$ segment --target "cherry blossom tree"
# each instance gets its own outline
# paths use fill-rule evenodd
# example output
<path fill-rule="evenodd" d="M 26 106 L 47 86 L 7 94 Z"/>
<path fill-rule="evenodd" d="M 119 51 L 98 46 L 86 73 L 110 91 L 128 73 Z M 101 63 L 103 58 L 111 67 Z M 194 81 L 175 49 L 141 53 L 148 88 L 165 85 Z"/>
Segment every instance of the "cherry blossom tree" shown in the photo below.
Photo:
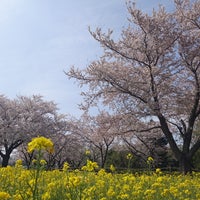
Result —
<path fill-rule="evenodd" d="M 30 141 L 34 137 L 40 136 L 51 137 L 54 135 L 64 131 L 63 123 L 62 121 L 63 117 L 57 113 L 57 109 L 56 104 L 50 101 L 44 101 L 41 96 L 36 96 L 28 97 L 20 96 L 15 99 L 11 100 L 3 96 L 0 96 L 0 138 L 1 136 L 0 145 L 0 155 L 2 159 L 2 165 L 3 167 L 7 166 L 11 155 L 13 151 L 17 149 L 22 143 L 26 143 Z"/>
<path fill-rule="evenodd" d="M 71 78 L 75 78 L 81 86 L 87 85 L 88 90 L 83 93 L 84 97 L 84 101 L 83 108 L 87 110 L 98 103 L 108 106 L 114 111 L 118 113 L 128 113 L 134 116 L 138 123 L 135 123 L 135 130 L 143 129 L 143 127 L 138 126 L 140 121 L 149 120 L 153 120 L 156 127 L 160 126 L 160 128 L 167 139 L 171 149 L 180 165 L 180 169 L 185 173 L 192 171 L 191 159 L 200 147 L 200 137 L 193 144 L 193 129 L 197 120 L 200 115 L 200 18 L 200 0 L 191 1 L 187 0 L 174 0 L 174 10 L 168 12 L 162 5 L 156 10 L 154 9 L 151 14 L 145 13 L 141 10 L 137 9 L 136 4 L 129 1 L 127 7 L 129 14 L 129 26 L 122 30 L 121 37 L 117 40 L 113 39 L 113 31 L 109 29 L 106 34 L 99 27 L 95 31 L 89 30 L 94 39 L 98 41 L 102 47 L 104 51 L 103 55 L 97 60 L 93 62 L 85 69 L 80 70 L 72 67 L 70 71 L 65 73 Z"/>
<path fill-rule="evenodd" d="M 95 116 L 91 116 L 87 114 L 83 115 L 79 120 L 73 122 L 74 127 L 72 131 L 74 135 L 77 135 L 85 146 L 85 149 L 90 151 L 90 157 L 93 157 L 94 160 L 100 162 L 100 166 L 103 168 L 106 162 L 109 149 L 112 147 L 119 132 L 117 121 L 118 123 L 118 121 L 117 117 L 110 115 L 106 112 L 102 112 Z"/>
<path fill-rule="evenodd" d="M 1 149 L 0 150 L 0 155 L 2 159 L 2 166 L 7 166 L 10 156 L 13 150 L 23 143 L 22 137 L 17 136 L 20 132 L 20 128 L 16 122 L 18 120 L 20 113 L 21 112 L 17 112 L 18 108 L 19 108 L 17 103 L 16 102 L 9 99 L 2 95 L 0 97 L 0 138 L 1 136 L 0 145 Z"/>

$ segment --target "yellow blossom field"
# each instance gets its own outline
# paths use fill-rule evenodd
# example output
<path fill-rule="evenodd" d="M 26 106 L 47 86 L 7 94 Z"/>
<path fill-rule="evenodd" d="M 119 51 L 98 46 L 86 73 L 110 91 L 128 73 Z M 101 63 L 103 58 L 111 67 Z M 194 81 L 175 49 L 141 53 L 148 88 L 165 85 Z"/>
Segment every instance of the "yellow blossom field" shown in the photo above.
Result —
<path fill-rule="evenodd" d="M 194 173 L 189 175 L 171 174 L 163 174 L 159 168 L 155 172 L 149 171 L 146 173 L 141 174 L 135 173 L 128 173 L 120 174 L 115 171 L 115 167 L 111 164 L 110 169 L 111 172 L 107 172 L 103 169 L 99 169 L 97 163 L 87 160 L 87 164 L 79 170 L 70 170 L 68 163 L 65 163 L 62 170 L 55 170 L 49 171 L 45 170 L 46 161 L 42 159 L 44 151 L 51 153 L 53 152 L 53 144 L 51 140 L 43 137 L 38 137 L 33 139 L 28 145 L 28 152 L 36 151 L 36 158 L 32 163 L 31 169 L 25 169 L 22 164 L 21 160 L 16 161 L 15 166 L 11 167 L 0 168 L 0 200 L 162 200 L 200 200 L 200 173 Z M 153 160 L 150 156 L 148 159 L 149 167 Z M 128 159 L 132 158 L 131 154 L 129 154 Z"/>
<path fill-rule="evenodd" d="M 102 169 L 97 171 L 94 171 L 97 166 L 95 162 L 88 161 L 87 165 L 80 170 L 69 171 L 67 163 L 64 166 L 63 170 L 59 170 L 47 171 L 40 169 L 27 170 L 23 168 L 20 162 L 17 162 L 15 166 L 13 167 L 0 168 L 0 199 L 5 200 L 83 200 L 143 200 L 141 199 L 150 200 L 196 200 L 200 199 L 200 173 L 194 173 L 193 175 L 163 174 L 159 169 L 158 171 L 145 174 L 133 174 L 129 173 L 123 174 L 118 174 L 114 172 L 106 172 Z"/>

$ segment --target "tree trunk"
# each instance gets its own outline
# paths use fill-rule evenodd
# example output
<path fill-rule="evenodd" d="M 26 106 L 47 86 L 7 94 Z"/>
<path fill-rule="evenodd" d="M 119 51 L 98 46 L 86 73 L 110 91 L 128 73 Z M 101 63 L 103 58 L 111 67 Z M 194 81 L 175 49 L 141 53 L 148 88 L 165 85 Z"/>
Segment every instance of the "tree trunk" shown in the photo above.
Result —
<path fill-rule="evenodd" d="M 179 160 L 179 167 L 181 172 L 185 174 L 192 173 L 192 163 L 191 159 L 192 161 L 191 157 L 189 157 L 186 155 L 182 154 L 182 155 Z"/>
<path fill-rule="evenodd" d="M 20 140 L 17 140 L 9 145 L 6 143 L 4 144 L 5 152 L 4 154 L 1 150 L 0 152 L 0 156 L 2 157 L 2 167 L 7 167 L 9 162 L 10 156 L 14 149 L 15 149 L 23 143 L 23 140 L 19 139 Z"/>
<path fill-rule="evenodd" d="M 103 146 L 101 149 L 100 147 L 100 151 L 101 161 L 101 168 L 104 168 L 105 162 L 105 156 L 103 150 Z"/>
<path fill-rule="evenodd" d="M 8 165 L 9 160 L 10 158 L 10 154 L 4 154 L 2 157 L 2 167 L 7 167 Z"/>

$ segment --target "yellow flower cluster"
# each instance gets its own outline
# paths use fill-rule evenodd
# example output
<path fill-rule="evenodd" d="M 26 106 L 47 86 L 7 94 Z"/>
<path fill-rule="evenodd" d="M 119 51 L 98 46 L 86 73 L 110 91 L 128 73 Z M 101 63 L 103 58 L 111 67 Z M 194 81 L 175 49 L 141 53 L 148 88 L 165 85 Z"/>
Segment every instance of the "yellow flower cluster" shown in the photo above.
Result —
<path fill-rule="evenodd" d="M 68 171 L 69 167 L 70 169 L 70 164 L 69 166 L 68 162 L 65 162 L 63 166 L 63 171 L 66 171 L 64 172 Z"/>
<path fill-rule="evenodd" d="M 28 143 L 28 152 L 30 153 L 34 151 L 35 150 L 42 151 L 40 150 L 45 150 L 50 153 L 53 153 L 54 150 L 53 143 L 50 139 L 43 137 L 35 137 L 37 138 L 33 138 L 32 141 Z"/>
<path fill-rule="evenodd" d="M 0 192 L 0 199 L 2 200 L 6 200 L 10 199 L 10 195 L 6 192 Z"/>
<path fill-rule="evenodd" d="M 82 168 L 83 171 L 95 171 L 93 170 L 98 169 L 99 166 L 98 165 L 96 162 L 93 162 L 89 160 L 87 160 L 87 164 L 84 166 Z"/>
<path fill-rule="evenodd" d="M 200 187 L 200 173 L 194 173 L 193 176 L 186 176 L 178 174 L 166 174 L 158 169 L 153 174 L 134 174 L 128 173 L 124 174 L 110 173 L 101 168 L 98 172 L 94 172 L 97 166 L 96 162 L 88 161 L 84 171 L 78 170 L 65 172 L 69 167 L 67 163 L 65 165 L 63 170 L 56 170 L 48 171 L 42 170 L 37 180 L 38 191 L 37 192 L 37 199 L 46 200 L 63 200 L 67 199 L 72 200 L 81 200 L 79 199 L 92 200 L 96 199 L 103 200 L 111 200 L 115 199 L 122 200 L 161 200 L 159 199 L 166 200 L 172 199 L 181 200 L 196 200 L 200 199 L 200 195 L 199 191 Z M 0 200 L 26 200 L 33 199 L 33 187 L 36 183 L 33 174 L 33 169 L 29 170 L 19 167 L 19 160 L 14 167 L 0 168 Z"/>

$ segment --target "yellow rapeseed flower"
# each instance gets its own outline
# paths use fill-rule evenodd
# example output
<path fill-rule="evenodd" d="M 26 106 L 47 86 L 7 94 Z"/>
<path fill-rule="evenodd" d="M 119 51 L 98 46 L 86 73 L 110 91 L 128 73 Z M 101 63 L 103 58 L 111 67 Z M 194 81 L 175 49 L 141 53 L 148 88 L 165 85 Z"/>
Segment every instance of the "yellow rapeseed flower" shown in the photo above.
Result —
<path fill-rule="evenodd" d="M 23 167 L 22 162 L 21 158 L 20 160 L 19 158 L 17 161 L 16 159 L 15 166 L 17 168 L 22 168 Z"/>
<path fill-rule="evenodd" d="M 44 166 L 45 165 L 47 164 L 46 160 L 42 159 L 40 160 L 40 164 Z"/>
<path fill-rule="evenodd" d="M 153 163 L 154 161 L 154 160 L 150 155 L 147 159 L 147 164 L 149 165 Z"/>
<path fill-rule="evenodd" d="M 92 162 L 91 160 L 87 160 L 87 164 L 81 168 L 83 171 L 95 171 L 93 170 L 98 169 L 99 166 L 98 165 L 96 162 Z"/>
<path fill-rule="evenodd" d="M 16 160 L 15 165 L 18 165 L 16 166 L 22 165 L 22 161 L 23 160 L 20 159 Z"/>
<path fill-rule="evenodd" d="M 28 143 L 28 152 L 30 153 L 34 151 L 35 150 L 45 150 L 49 152 L 49 153 L 53 153 L 54 149 L 53 147 L 53 143 L 50 139 L 43 137 L 35 137 L 37 138 L 33 138 L 31 142 Z"/>
<path fill-rule="evenodd" d="M 160 168 L 156 168 L 156 174 L 162 174 L 161 169 Z"/>
<path fill-rule="evenodd" d="M 10 198 L 10 194 L 9 194 L 6 192 L 2 192 L 4 191 L 0 192 L 0 199 L 3 200 L 8 200 Z"/>
<path fill-rule="evenodd" d="M 75 176 L 73 176 L 69 178 L 69 186 L 72 188 L 79 186 L 79 185 L 81 182 L 81 178 L 77 176 L 78 177 Z"/>
<path fill-rule="evenodd" d="M 85 155 L 90 155 L 91 154 L 90 150 L 86 150 L 85 153 Z"/>
<path fill-rule="evenodd" d="M 85 200 L 92 200 L 96 199 L 103 200 L 112 200 L 116 199 L 121 200 L 127 200 L 131 199 L 140 200 L 144 199 L 147 200 L 175 199 L 180 200 L 200 200 L 199 190 L 200 186 L 199 180 L 200 176 L 200 172 L 193 173 L 193 176 L 184 176 L 178 173 L 165 174 L 155 173 L 148 174 L 144 173 L 113 173 L 107 172 L 103 169 L 101 169 L 96 173 L 88 173 L 77 170 L 71 170 L 66 173 L 59 169 L 49 171 L 41 170 L 37 179 L 35 177 L 36 173 L 35 168 L 29 170 L 22 167 L 18 168 L 10 166 L 6 168 L 0 168 L 0 200 L 17 200 L 38 199 L 42 200 L 61 199 L 76 199 L 80 197 Z M 86 170 L 92 170 L 96 167 L 96 162 L 88 161 L 86 166 Z M 32 193 L 36 185 L 38 193 Z"/>
<path fill-rule="evenodd" d="M 123 193 L 118 197 L 121 199 L 129 199 L 129 195 L 125 193 L 123 195 Z"/>
<path fill-rule="evenodd" d="M 115 169 L 114 165 L 111 164 L 110 167 L 110 169 L 113 173 L 115 170 Z"/>
<path fill-rule="evenodd" d="M 71 167 L 70 166 L 68 162 L 65 162 L 63 166 L 63 171 L 69 171 L 67 170 Z"/>
<path fill-rule="evenodd" d="M 115 195 L 115 191 L 113 187 L 110 187 L 107 192 L 107 196 L 110 197 L 111 197 Z"/>
<path fill-rule="evenodd" d="M 104 176 L 107 174 L 105 170 L 106 169 L 101 169 L 98 171 L 98 175 L 99 177 Z"/>
<path fill-rule="evenodd" d="M 128 153 L 126 157 L 129 161 L 130 160 L 133 158 L 133 155 L 130 153 Z"/>
<path fill-rule="evenodd" d="M 13 199 L 16 200 L 23 200 L 23 197 L 19 194 L 15 194 L 14 196 L 13 194 Z"/>
<path fill-rule="evenodd" d="M 147 161 L 152 162 L 155 160 L 150 156 L 149 156 L 147 160 Z"/>
<path fill-rule="evenodd" d="M 42 200 L 50 200 L 51 198 L 51 196 L 49 192 L 45 192 L 42 196 Z"/>
<path fill-rule="evenodd" d="M 156 192 L 157 191 L 152 189 L 148 189 L 144 191 L 144 194 L 145 196 L 150 198 L 153 199 L 153 196 Z"/>
<path fill-rule="evenodd" d="M 32 164 L 36 164 L 37 162 L 36 158 L 35 160 L 34 158 L 31 162 Z"/>

